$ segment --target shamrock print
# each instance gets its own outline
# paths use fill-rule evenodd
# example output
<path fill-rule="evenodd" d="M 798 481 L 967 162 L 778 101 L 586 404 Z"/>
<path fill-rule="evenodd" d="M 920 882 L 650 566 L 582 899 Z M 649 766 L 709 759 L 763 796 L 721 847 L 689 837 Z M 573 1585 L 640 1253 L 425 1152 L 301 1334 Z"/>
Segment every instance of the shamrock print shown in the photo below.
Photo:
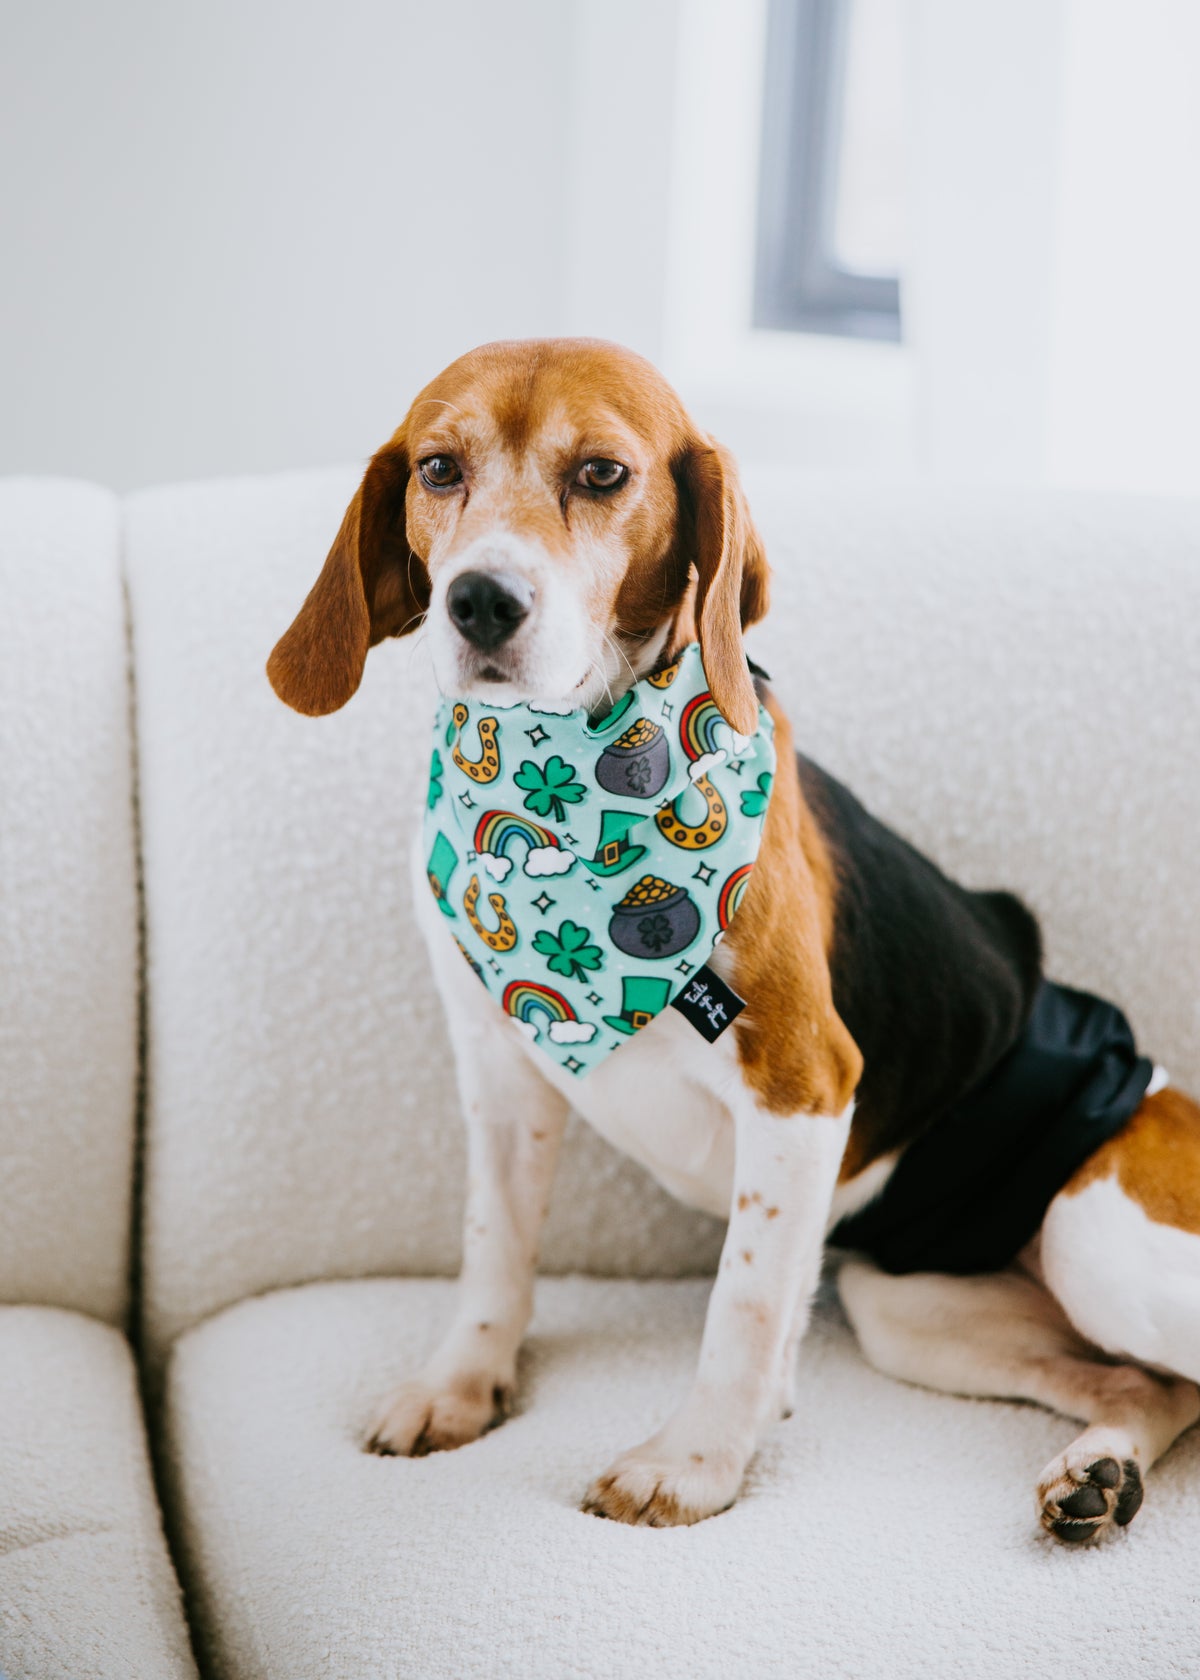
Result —
<path fill-rule="evenodd" d="M 533 947 L 538 953 L 547 958 L 548 966 L 553 972 L 582 981 L 586 979 L 588 970 L 600 969 L 604 954 L 600 947 L 592 942 L 593 937 L 589 930 L 567 919 L 560 924 L 557 935 L 544 928 L 534 936 Z"/>
<path fill-rule="evenodd" d="M 744 790 L 740 797 L 742 815 L 752 818 L 762 816 L 767 807 L 773 779 L 769 772 L 765 772 L 757 778 L 756 789 Z"/>
<path fill-rule="evenodd" d="M 653 774 L 653 767 L 648 756 L 643 755 L 630 761 L 626 767 L 626 775 L 629 786 L 632 791 L 639 794 L 645 792 Z"/>
<path fill-rule="evenodd" d="M 523 804 L 541 817 L 553 815 L 555 822 L 565 821 L 567 804 L 578 804 L 586 797 L 587 789 L 576 777 L 573 769 L 560 755 L 552 755 L 542 768 L 535 761 L 525 760 L 514 777 L 515 784 L 527 793 Z"/>
<path fill-rule="evenodd" d="M 430 771 L 430 782 L 428 794 L 428 810 L 433 811 L 442 796 L 443 790 L 442 780 L 444 773 L 444 766 L 439 752 L 435 747 L 432 757 Z"/>

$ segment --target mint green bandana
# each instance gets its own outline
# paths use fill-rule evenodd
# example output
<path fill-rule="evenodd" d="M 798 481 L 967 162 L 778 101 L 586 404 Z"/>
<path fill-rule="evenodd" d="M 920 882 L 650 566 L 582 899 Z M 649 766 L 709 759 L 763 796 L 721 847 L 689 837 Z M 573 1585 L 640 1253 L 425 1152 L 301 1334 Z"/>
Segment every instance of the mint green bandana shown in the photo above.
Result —
<path fill-rule="evenodd" d="M 502 1007 L 561 1066 L 580 1077 L 654 1018 L 706 960 L 736 913 L 758 853 L 775 767 L 772 720 L 760 705 L 755 735 L 740 737 L 722 716 L 709 692 L 698 645 L 692 643 L 669 668 L 636 684 L 601 721 L 592 723 L 584 710 L 442 701 L 437 713 L 424 834 L 429 884 L 470 967 Z"/>

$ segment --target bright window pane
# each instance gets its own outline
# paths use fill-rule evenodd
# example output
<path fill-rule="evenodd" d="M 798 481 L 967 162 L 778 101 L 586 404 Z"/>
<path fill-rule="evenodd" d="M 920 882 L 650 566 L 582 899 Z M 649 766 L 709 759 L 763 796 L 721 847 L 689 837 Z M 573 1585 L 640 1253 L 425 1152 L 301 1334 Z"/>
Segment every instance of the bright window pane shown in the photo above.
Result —
<path fill-rule="evenodd" d="M 902 19 L 905 0 L 843 0 L 849 10 L 834 233 L 834 258 L 845 269 L 862 274 L 897 275 L 903 266 L 905 235 L 904 154 L 905 130 Z"/>

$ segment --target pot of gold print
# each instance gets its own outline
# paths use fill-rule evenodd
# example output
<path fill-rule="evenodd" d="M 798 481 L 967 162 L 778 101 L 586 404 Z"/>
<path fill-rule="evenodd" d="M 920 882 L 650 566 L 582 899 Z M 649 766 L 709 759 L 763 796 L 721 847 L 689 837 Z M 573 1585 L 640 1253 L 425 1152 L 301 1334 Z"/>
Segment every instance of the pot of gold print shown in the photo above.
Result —
<path fill-rule="evenodd" d="M 660 792 L 668 779 L 670 764 L 669 750 L 666 737 L 661 727 L 644 718 L 639 718 L 602 751 L 596 766 L 596 780 L 605 791 L 627 798 L 650 799 Z"/>
<path fill-rule="evenodd" d="M 610 938 L 617 949 L 630 956 L 650 961 L 668 958 L 686 949 L 699 933 L 701 922 L 700 911 L 686 890 L 648 873 L 635 882 L 615 908 L 609 927 Z"/>

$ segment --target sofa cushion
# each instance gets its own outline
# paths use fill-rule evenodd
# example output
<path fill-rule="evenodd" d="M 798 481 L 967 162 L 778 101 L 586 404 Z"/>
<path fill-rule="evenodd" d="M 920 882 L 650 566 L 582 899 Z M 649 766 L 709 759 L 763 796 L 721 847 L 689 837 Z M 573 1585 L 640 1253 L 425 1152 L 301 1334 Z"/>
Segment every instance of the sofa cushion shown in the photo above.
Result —
<path fill-rule="evenodd" d="M 120 568 L 119 502 L 108 491 L 72 482 L 13 479 L 0 488 L 0 946 L 0 1301 L 35 1301 L 80 1309 L 117 1323 L 126 1314 L 137 1043 L 137 922 L 127 645 Z"/>
<path fill-rule="evenodd" d="M 167 1423 L 171 1499 L 178 1504 L 183 1564 L 204 1656 L 223 1680 L 297 1680 L 329 1674 L 452 1680 L 660 1675 L 677 1680 L 847 1675 L 857 1680 L 917 1680 L 970 1673 L 1011 1680 L 1093 1671 L 1145 1677 L 1190 1672 L 1200 1635 L 1193 1575 L 1200 1530 L 1200 1433 L 1187 1436 L 1152 1475 L 1136 1525 L 1084 1555 L 1058 1547 L 1037 1529 L 1032 1491 L 1039 1470 L 1073 1435 L 1072 1424 L 1030 1407 L 956 1399 L 903 1386 L 866 1369 L 835 1306 L 823 1303 L 802 1358 L 796 1414 L 770 1434 L 733 1509 L 689 1529 L 636 1529 L 581 1514 L 577 1505 L 590 1478 L 659 1423 L 686 1389 L 698 1347 L 707 1283 L 543 1279 L 515 1418 L 467 1448 L 414 1460 L 371 1458 L 359 1445 L 389 1386 L 415 1370 L 448 1315 L 451 1285 L 436 1280 L 318 1284 L 241 1303 L 180 1339 L 172 1362 Z"/>
<path fill-rule="evenodd" d="M 358 475 L 347 471 L 152 491 L 129 502 L 128 558 L 135 636 L 150 986 L 145 1300 L 151 1346 L 244 1294 L 331 1274 L 453 1271 L 457 1261 L 463 1175 L 462 1143 L 444 1030 L 410 909 L 406 859 L 427 772 L 430 669 L 421 636 L 382 645 L 369 658 L 362 688 L 343 712 L 319 721 L 292 715 L 269 690 L 262 664 L 314 580 Z M 1015 885 L 1044 913 L 1051 967 L 1059 978 L 1110 995 L 1129 1012 L 1148 1052 L 1200 1087 L 1200 901 L 1193 890 L 1195 836 L 1200 830 L 1200 505 L 1069 496 L 827 485 L 779 475 L 747 474 L 752 504 L 776 567 L 774 611 L 751 641 L 789 709 L 799 742 L 972 885 Z M 713 1264 L 718 1226 L 678 1207 L 583 1129 L 569 1136 L 542 1253 L 546 1270 L 676 1274 Z"/>
<path fill-rule="evenodd" d="M 133 1363 L 123 1335 L 82 1316 L 52 1308 L 0 1307 L 0 1672 L 6 1680 L 196 1680 L 178 1585 L 168 1556 L 151 1479 Z"/>
<path fill-rule="evenodd" d="M 861 800 L 969 886 L 1014 888 L 1042 919 L 1048 972 L 1056 979 L 1110 997 L 1128 1011 L 1143 1049 L 1200 1093 L 1200 895 L 1194 890 L 1196 837 L 1200 827 L 1200 501 L 914 485 L 805 494 L 790 475 L 775 473 L 751 482 L 776 571 L 773 611 L 751 640 L 789 709 L 799 746 L 850 785 Z"/>

